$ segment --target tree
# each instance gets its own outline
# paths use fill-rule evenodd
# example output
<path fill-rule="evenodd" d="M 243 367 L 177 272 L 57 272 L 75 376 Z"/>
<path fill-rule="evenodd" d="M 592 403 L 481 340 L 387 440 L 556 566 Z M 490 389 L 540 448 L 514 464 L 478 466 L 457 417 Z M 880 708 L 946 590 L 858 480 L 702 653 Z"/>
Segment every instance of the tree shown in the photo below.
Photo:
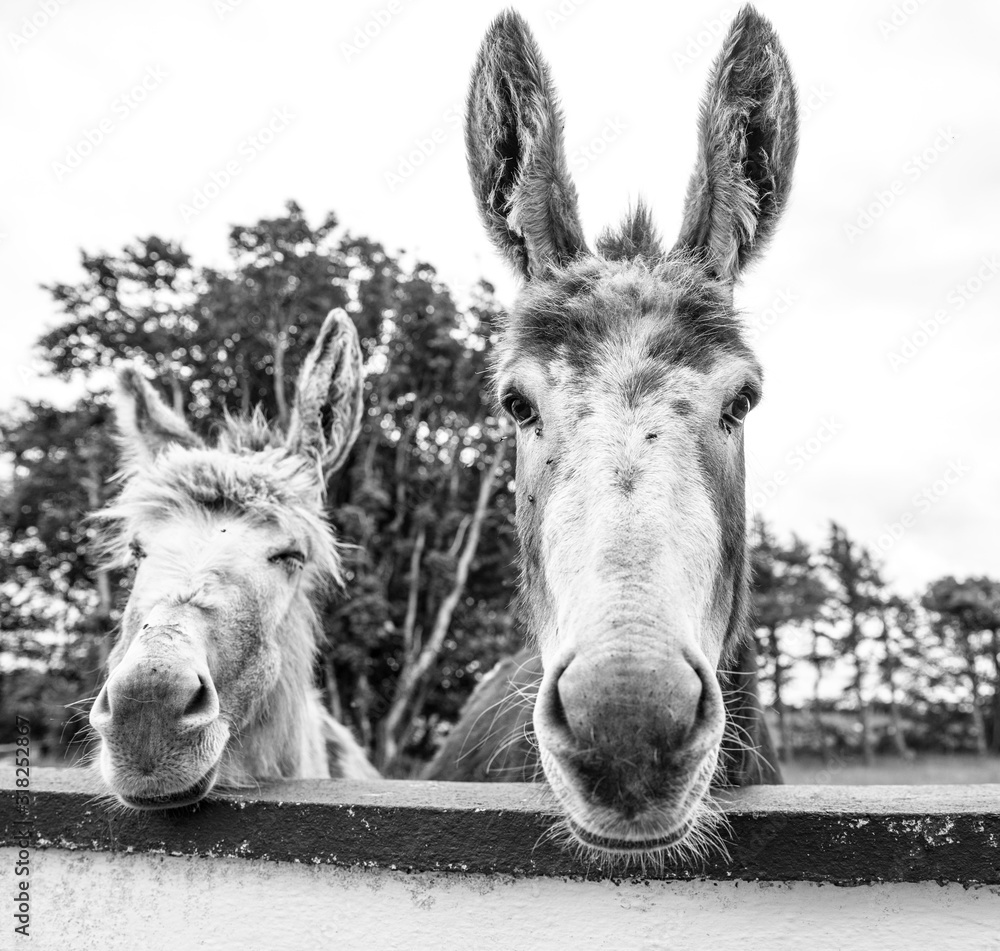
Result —
<path fill-rule="evenodd" d="M 823 703 L 820 696 L 823 679 L 827 671 L 836 661 L 836 639 L 823 629 L 823 607 L 821 606 L 818 617 L 809 624 L 810 648 L 802 659 L 812 666 L 813 674 L 813 687 L 811 705 L 813 721 L 822 754 L 825 760 L 830 758 L 830 740 L 822 714 Z"/>
<path fill-rule="evenodd" d="M 343 542 L 348 595 L 321 606 L 328 626 L 319 672 L 331 710 L 356 728 L 381 766 L 396 775 L 432 752 L 442 725 L 454 719 L 481 670 L 519 645 L 509 608 L 514 570 L 512 466 L 483 386 L 492 322 L 498 311 L 491 286 L 482 283 L 460 307 L 429 264 L 388 254 L 377 242 L 342 231 L 331 213 L 315 228 L 292 201 L 282 215 L 230 229 L 230 266 L 201 269 L 179 245 L 151 235 L 113 254 L 82 254 L 82 280 L 47 288 L 67 318 L 38 341 L 53 374 L 63 378 L 84 377 L 121 359 L 138 360 L 195 428 L 207 435 L 222 413 L 260 409 L 276 422 L 287 418 L 287 389 L 327 310 L 345 306 L 358 327 L 366 360 L 366 412 L 362 438 L 329 492 L 330 516 Z M 4 586 L 8 605 L 4 649 L 43 659 L 52 630 L 66 640 L 68 657 L 88 637 L 113 627 L 120 579 L 101 575 L 87 555 L 86 513 L 105 502 L 115 461 L 105 394 L 97 394 L 65 414 L 44 405 L 25 406 L 7 421 L 5 433 L 15 462 L 8 500 L 18 518 L 0 533 L 0 557 L 15 567 Z"/>
<path fill-rule="evenodd" d="M 374 751 L 376 763 L 387 773 L 406 773 L 410 758 L 430 755 L 436 722 L 453 720 L 477 670 L 517 645 L 508 611 L 515 555 L 509 470 L 497 421 L 483 395 L 488 335 L 496 309 L 491 286 L 481 285 L 469 307 L 460 310 L 429 265 L 418 263 L 406 274 L 376 243 L 353 238 L 342 245 L 356 278 L 357 321 L 368 354 L 369 416 L 337 500 L 344 534 L 358 545 L 350 566 L 352 588 L 364 592 L 335 616 L 340 652 L 337 694 Z M 468 645 L 464 666 L 453 666 L 460 645 Z"/>
<path fill-rule="evenodd" d="M 751 555 L 754 615 L 757 631 L 763 633 L 766 659 L 774 694 L 773 706 L 778 718 L 779 732 L 778 754 L 783 762 L 793 757 L 794 747 L 791 739 L 784 695 L 784 689 L 790 666 L 795 661 L 783 651 L 779 638 L 785 627 L 799 627 L 816 618 L 829 593 L 818 574 L 812 555 L 806 543 L 793 535 L 788 544 L 779 543 L 762 518 L 754 519 Z"/>
<path fill-rule="evenodd" d="M 416 607 L 419 596 L 417 582 L 427 533 L 425 526 L 419 529 L 417 541 L 413 548 L 410 572 L 411 577 L 404 631 L 405 653 L 393 700 L 382 723 L 381 754 L 385 766 L 395 765 L 399 755 L 400 738 L 406 735 L 405 716 L 428 681 L 441 655 L 453 616 L 465 589 L 472 561 L 476 553 L 482 529 L 505 454 L 506 443 L 501 442 L 495 456 L 486 461 L 481 477 L 479 492 L 474 511 L 464 519 L 454 544 L 461 543 L 450 589 L 438 605 L 429 637 L 422 644 L 414 637 Z"/>
<path fill-rule="evenodd" d="M 68 320 L 41 337 L 37 345 L 53 373 L 62 378 L 91 374 L 98 367 L 110 367 L 115 359 L 151 359 L 160 377 L 170 381 L 175 409 L 183 408 L 179 377 L 185 364 L 190 365 L 188 341 L 196 328 L 183 312 L 193 299 L 195 277 L 188 255 L 177 245 L 152 235 L 124 248 L 118 256 L 101 253 L 93 256 L 81 251 L 81 264 L 86 278 L 75 285 L 57 284 L 46 287 Z"/>
<path fill-rule="evenodd" d="M 47 288 L 69 319 L 39 339 L 42 355 L 57 376 L 68 378 L 126 359 L 147 363 L 170 395 L 174 408 L 198 422 L 209 422 L 224 410 L 246 412 L 259 404 L 270 419 L 287 419 L 287 385 L 328 310 L 347 303 L 349 291 L 347 263 L 335 247 L 336 218 L 331 214 L 314 230 L 295 201 L 287 203 L 285 215 L 231 228 L 228 245 L 233 263 L 231 270 L 198 269 L 180 246 L 152 235 L 114 254 L 81 255 L 85 279 L 76 285 L 58 284 Z"/>
<path fill-rule="evenodd" d="M 890 595 L 881 607 L 879 632 L 874 637 L 881 650 L 879 662 L 882 684 L 887 692 L 891 739 L 898 755 L 907 760 L 913 757 L 907 744 L 901 714 L 901 680 L 914 660 L 919 657 L 919 624 L 916 605 L 897 595 Z"/>
<path fill-rule="evenodd" d="M 932 582 L 923 598 L 923 604 L 932 615 L 932 628 L 941 642 L 947 646 L 953 659 L 959 663 L 958 679 L 967 681 L 975 744 L 978 753 L 1000 752 L 1000 644 L 997 639 L 1000 628 L 1000 583 L 985 577 L 967 579 L 961 582 L 950 576 Z M 992 718 L 989 743 L 981 696 L 983 682 L 991 677 L 993 681 Z"/>
<path fill-rule="evenodd" d="M 24 694 L 17 685 L 21 676 L 37 677 L 39 667 L 47 668 L 52 680 L 80 688 L 77 697 L 94 693 L 105 660 L 113 614 L 113 582 L 107 573 L 91 565 L 89 550 L 94 538 L 94 526 L 84 518 L 85 513 L 102 504 L 110 494 L 107 483 L 113 473 L 115 453 L 105 424 L 108 408 L 104 400 L 86 397 L 68 411 L 33 402 L 0 420 L 0 437 L 11 464 L 10 479 L 0 497 L 0 557 L 5 569 L 0 587 L 0 650 L 12 658 L 12 668 L 5 676 L 4 694 Z M 53 722 L 36 720 L 40 733 L 62 735 L 62 717 Z M 44 708 L 52 715 L 53 705 Z"/>
<path fill-rule="evenodd" d="M 821 554 L 828 570 L 834 581 L 833 592 L 834 622 L 841 622 L 846 629 L 839 635 L 834 634 L 840 654 L 853 666 L 852 688 L 858 708 L 861 731 L 862 755 L 867 766 L 874 762 L 874 742 L 871 721 L 871 705 L 868 693 L 867 677 L 869 672 L 869 636 L 864 622 L 879 616 L 884 599 L 884 582 L 870 552 L 850 538 L 844 528 L 835 522 L 831 522 L 829 539 Z"/>

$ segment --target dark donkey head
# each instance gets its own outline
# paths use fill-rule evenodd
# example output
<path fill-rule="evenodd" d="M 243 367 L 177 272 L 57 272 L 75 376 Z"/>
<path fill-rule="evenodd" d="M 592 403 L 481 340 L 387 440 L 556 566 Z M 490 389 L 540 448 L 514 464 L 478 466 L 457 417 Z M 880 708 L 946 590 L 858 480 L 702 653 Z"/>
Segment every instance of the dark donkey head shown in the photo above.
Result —
<path fill-rule="evenodd" d="M 665 251 L 642 204 L 588 250 L 562 143 L 562 122 L 549 72 L 524 21 L 509 11 L 494 22 L 481 47 L 468 97 L 467 148 L 473 188 L 486 229 L 524 283 L 496 350 L 495 378 L 500 404 L 517 426 L 517 524 L 521 540 L 522 600 L 530 633 L 541 655 L 544 673 L 533 714 L 543 769 L 577 840 L 602 852 L 645 855 L 696 843 L 724 732 L 725 708 L 717 673 L 732 662 L 746 636 L 747 576 L 743 440 L 744 419 L 761 397 L 761 371 L 741 332 L 733 301 L 734 284 L 771 235 L 787 200 L 796 148 L 796 99 L 786 57 L 770 24 L 748 7 L 735 18 L 712 72 L 701 114 L 699 151 L 677 243 Z"/>

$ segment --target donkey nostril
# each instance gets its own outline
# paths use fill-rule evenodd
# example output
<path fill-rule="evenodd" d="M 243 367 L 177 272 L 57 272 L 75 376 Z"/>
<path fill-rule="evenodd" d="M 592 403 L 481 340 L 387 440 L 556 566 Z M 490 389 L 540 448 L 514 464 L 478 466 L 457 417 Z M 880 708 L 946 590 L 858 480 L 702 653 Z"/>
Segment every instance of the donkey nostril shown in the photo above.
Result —
<path fill-rule="evenodd" d="M 207 684 L 203 678 L 199 676 L 199 686 L 189 701 L 182 714 L 183 717 L 193 717 L 209 711 L 211 704 L 211 692 Z"/>
<path fill-rule="evenodd" d="M 705 688 L 704 682 L 702 683 L 700 695 L 698 699 L 696 717 L 694 723 L 695 727 L 700 724 L 710 722 L 712 710 L 712 696 L 710 690 Z"/>

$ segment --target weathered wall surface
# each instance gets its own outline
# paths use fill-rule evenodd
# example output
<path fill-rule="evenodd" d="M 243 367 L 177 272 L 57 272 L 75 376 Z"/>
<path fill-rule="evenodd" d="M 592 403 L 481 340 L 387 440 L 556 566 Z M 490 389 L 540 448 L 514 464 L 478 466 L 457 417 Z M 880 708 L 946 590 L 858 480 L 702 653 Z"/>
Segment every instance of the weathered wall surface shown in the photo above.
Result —
<path fill-rule="evenodd" d="M 243 795 L 223 793 L 193 807 L 154 813 L 127 812 L 109 802 L 93 775 L 73 770 L 32 770 L 30 794 L 0 776 L 0 947 L 68 951 L 231 949 L 360 949 L 364 951 L 478 949 L 628 949 L 848 951 L 1000 951 L 1000 792 L 997 787 L 761 787 L 720 797 L 726 851 L 611 876 L 603 865 L 559 846 L 549 833 L 555 815 L 543 787 L 397 782 L 300 781 L 275 784 Z M 30 940 L 14 933 L 19 860 L 27 865 Z"/>
<path fill-rule="evenodd" d="M 49 951 L 115 951 L 213 949 L 276 951 L 327 948 L 393 951 L 500 949 L 650 949 L 757 949 L 801 951 L 836 950 L 1000 951 L 1000 889 L 994 886 L 964 889 L 960 884 L 908 883 L 840 887 L 808 883 L 586 881 L 445 873 L 407 873 L 224 858 L 76 852 L 48 848 L 34 853 L 31 948 Z M 0 867 L 11 867 L 15 850 L 0 849 Z"/>
<path fill-rule="evenodd" d="M 606 866 L 561 845 L 550 833 L 557 812 L 545 787 L 520 784 L 305 780 L 276 783 L 244 794 L 222 793 L 193 807 L 139 814 L 111 803 L 94 775 L 80 770 L 33 770 L 30 796 L 21 796 L 7 777 L 0 776 L 0 846 L 210 856 L 409 871 L 440 871 L 604 878 Z M 1000 786 L 909 787 L 758 787 L 735 791 L 717 800 L 726 822 L 722 834 L 727 848 L 642 868 L 644 875 L 661 879 L 707 878 L 722 881 L 809 881 L 834 884 L 950 882 L 966 885 L 1000 885 Z"/>

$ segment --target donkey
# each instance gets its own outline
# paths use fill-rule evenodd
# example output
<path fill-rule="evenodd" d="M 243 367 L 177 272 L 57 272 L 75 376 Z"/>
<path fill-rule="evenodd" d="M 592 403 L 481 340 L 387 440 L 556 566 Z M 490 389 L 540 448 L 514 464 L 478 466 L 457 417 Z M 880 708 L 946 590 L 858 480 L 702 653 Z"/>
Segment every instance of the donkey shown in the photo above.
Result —
<path fill-rule="evenodd" d="M 563 144 L 562 121 L 549 71 L 525 22 L 511 10 L 494 20 L 479 51 L 467 100 L 466 143 L 473 190 L 487 233 L 523 284 L 495 349 L 494 378 L 498 403 L 515 424 L 521 613 L 543 670 L 533 707 L 533 730 L 541 766 L 563 814 L 563 829 L 573 841 L 601 856 L 659 860 L 706 847 L 717 838 L 709 791 L 712 781 L 760 779 L 760 771 L 747 768 L 746 711 L 757 710 L 751 673 L 738 670 L 749 638 L 743 426 L 761 397 L 762 371 L 744 338 L 733 302 L 734 285 L 771 236 L 787 201 L 797 144 L 797 102 L 786 56 L 771 25 L 748 6 L 735 18 L 712 70 L 700 118 L 700 140 L 678 240 L 666 251 L 642 202 L 587 248 Z M 503 694 L 506 678 L 497 677 L 493 688 Z M 723 692 L 733 692 L 729 715 Z"/>
<path fill-rule="evenodd" d="M 322 509 L 327 478 L 343 465 L 360 429 L 363 409 L 360 347 L 354 325 L 343 311 L 330 312 L 301 370 L 287 435 L 272 431 L 259 409 L 250 419 L 227 418 L 214 446 L 208 447 L 161 399 L 133 365 L 119 370 L 117 418 L 123 455 L 123 488 L 113 505 L 96 514 L 107 525 L 104 546 L 112 564 L 131 566 L 134 575 L 117 642 L 109 657 L 109 675 L 91 710 L 90 721 L 101 741 L 97 759 L 102 777 L 124 806 L 148 810 L 188 805 L 205 797 L 215 786 L 236 787 L 278 778 L 376 778 L 377 774 L 348 730 L 327 715 L 311 683 L 320 627 L 313 597 L 341 580 L 338 547 Z"/>

